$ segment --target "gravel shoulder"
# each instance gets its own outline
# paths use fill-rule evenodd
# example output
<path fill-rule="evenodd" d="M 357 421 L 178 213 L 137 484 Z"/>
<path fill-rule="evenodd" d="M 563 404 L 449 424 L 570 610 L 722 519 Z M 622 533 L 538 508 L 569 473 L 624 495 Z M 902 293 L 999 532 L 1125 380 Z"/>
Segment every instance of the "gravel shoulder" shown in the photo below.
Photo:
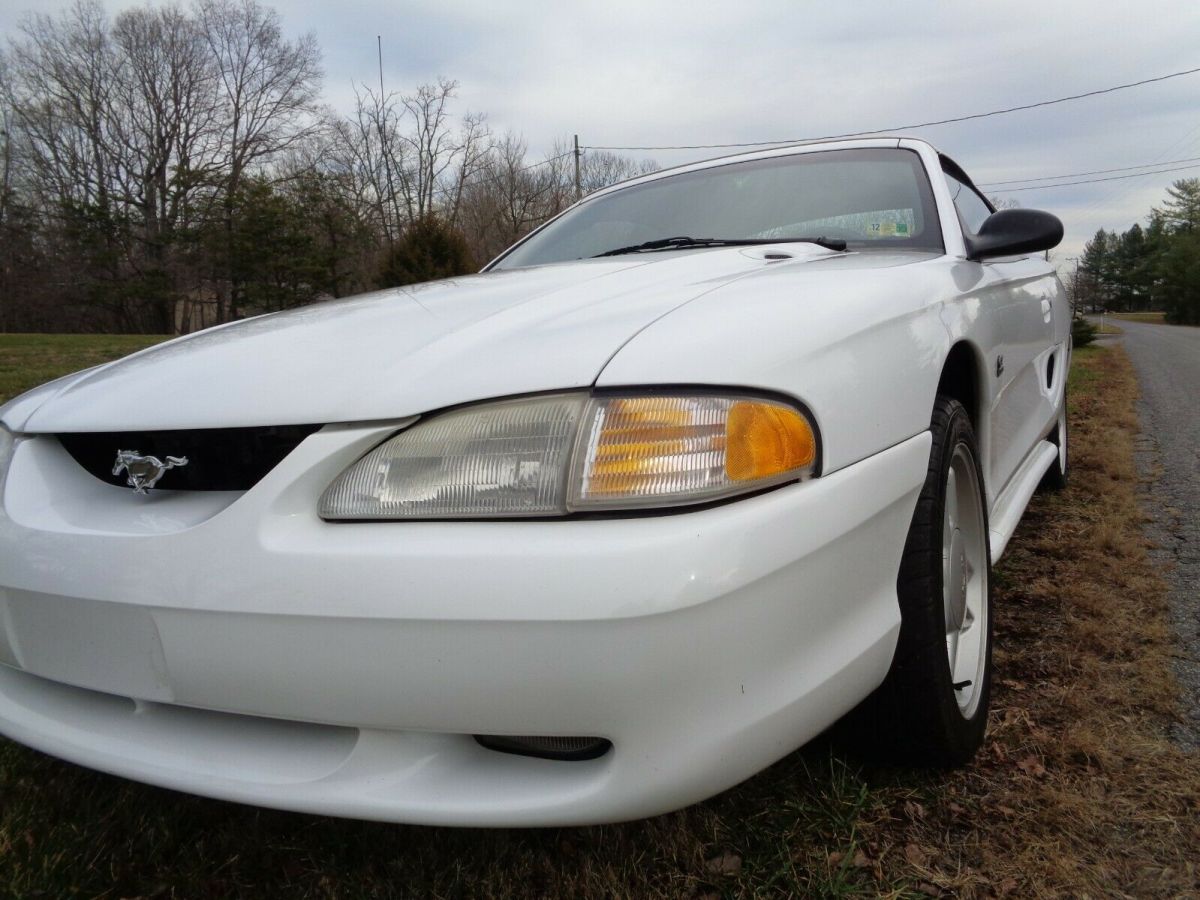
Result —
<path fill-rule="evenodd" d="M 1138 412 L 1142 430 L 1137 443 L 1137 459 L 1144 506 L 1150 519 L 1146 530 L 1156 546 L 1151 554 L 1163 564 L 1163 576 L 1170 582 L 1171 622 L 1180 639 L 1181 651 L 1175 662 L 1175 672 L 1183 690 L 1186 704 L 1185 717 L 1175 729 L 1174 738 L 1189 751 L 1200 751 L 1200 328 L 1150 324 L 1122 321 L 1120 338 L 1137 371 L 1140 389 Z"/>

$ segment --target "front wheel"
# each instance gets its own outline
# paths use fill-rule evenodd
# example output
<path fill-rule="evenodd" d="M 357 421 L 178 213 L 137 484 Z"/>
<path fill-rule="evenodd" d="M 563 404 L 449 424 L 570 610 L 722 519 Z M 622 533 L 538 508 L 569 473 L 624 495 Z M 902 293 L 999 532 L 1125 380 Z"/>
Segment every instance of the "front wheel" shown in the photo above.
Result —
<path fill-rule="evenodd" d="M 956 399 L 938 396 L 931 422 L 932 448 L 928 471 L 905 545 L 897 585 L 902 624 L 897 649 L 886 681 L 847 718 L 855 743 L 894 762 L 942 767 L 966 764 L 983 742 L 990 699 L 991 647 L 990 542 L 983 482 L 974 433 L 966 410 Z"/>

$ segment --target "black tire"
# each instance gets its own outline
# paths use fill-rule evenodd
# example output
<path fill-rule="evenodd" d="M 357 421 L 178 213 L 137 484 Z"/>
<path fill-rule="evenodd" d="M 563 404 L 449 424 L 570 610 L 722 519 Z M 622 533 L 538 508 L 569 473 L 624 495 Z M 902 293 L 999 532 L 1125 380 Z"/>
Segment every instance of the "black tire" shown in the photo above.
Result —
<path fill-rule="evenodd" d="M 901 617 L 900 635 L 890 671 L 882 685 L 845 719 L 843 732 L 858 753 L 895 763 L 945 768 L 969 763 L 983 742 L 990 700 L 991 674 L 991 641 L 990 548 L 982 474 L 973 430 L 966 409 L 953 398 L 938 396 L 931 421 L 932 449 L 925 484 L 920 494 L 902 557 L 897 586 Z M 978 689 L 969 712 L 962 710 L 953 681 L 947 646 L 947 618 L 943 590 L 943 539 L 948 475 L 952 459 L 961 446 L 973 467 L 983 534 L 982 586 L 975 595 L 982 606 L 982 655 L 982 678 L 962 690 Z M 958 466 L 965 465 L 960 454 Z"/>
<path fill-rule="evenodd" d="M 1068 486 L 1070 466 L 1068 432 L 1068 421 L 1066 413 L 1066 396 L 1064 392 L 1062 413 L 1058 422 L 1048 438 L 1060 451 L 1059 455 L 1046 472 L 1039 483 L 1038 490 L 1044 492 L 1055 492 L 1064 490 Z"/>

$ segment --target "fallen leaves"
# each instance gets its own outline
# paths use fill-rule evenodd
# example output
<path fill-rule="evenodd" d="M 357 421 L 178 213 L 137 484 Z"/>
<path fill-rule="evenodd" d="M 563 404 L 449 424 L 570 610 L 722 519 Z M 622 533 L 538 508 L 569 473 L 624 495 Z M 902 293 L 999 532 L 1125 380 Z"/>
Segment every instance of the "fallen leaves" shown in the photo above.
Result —
<path fill-rule="evenodd" d="M 1034 756 L 1030 755 L 1021 759 L 1016 762 L 1016 766 L 1026 774 L 1036 778 L 1043 778 L 1046 774 L 1046 770 L 1043 764 Z"/>
<path fill-rule="evenodd" d="M 920 803 L 910 800 L 906 800 L 903 805 L 905 816 L 911 821 L 921 821 L 925 819 L 926 815 L 926 810 Z"/>
<path fill-rule="evenodd" d="M 741 856 L 730 852 L 724 852 L 710 859 L 705 863 L 705 867 L 708 872 L 715 875 L 728 876 L 736 875 L 741 872 L 743 861 Z"/>
<path fill-rule="evenodd" d="M 908 843 L 904 849 L 904 855 L 906 860 L 915 867 L 923 869 L 928 866 L 929 860 L 929 856 L 927 852 L 916 843 Z"/>

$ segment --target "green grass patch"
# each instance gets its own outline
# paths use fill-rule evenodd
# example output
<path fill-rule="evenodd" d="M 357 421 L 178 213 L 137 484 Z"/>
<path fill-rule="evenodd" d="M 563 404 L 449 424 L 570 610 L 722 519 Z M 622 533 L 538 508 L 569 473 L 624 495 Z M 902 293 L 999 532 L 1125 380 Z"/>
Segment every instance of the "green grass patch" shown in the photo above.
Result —
<path fill-rule="evenodd" d="M 72 334 L 68 335 L 40 334 L 0 334 L 0 403 L 38 385 L 70 373 L 108 362 L 167 339 L 169 336 Z"/>
<path fill-rule="evenodd" d="M 1112 313 L 1106 314 L 1108 318 L 1116 319 L 1125 321 L 1156 324 L 1165 324 L 1165 312 L 1148 312 Z"/>
<path fill-rule="evenodd" d="M 1098 344 L 1072 349 L 1072 365 L 1068 377 L 1068 405 L 1072 407 L 1083 397 L 1093 394 L 1102 380 L 1101 372 L 1094 363 L 1097 358 L 1105 353 L 1106 349 Z"/>

